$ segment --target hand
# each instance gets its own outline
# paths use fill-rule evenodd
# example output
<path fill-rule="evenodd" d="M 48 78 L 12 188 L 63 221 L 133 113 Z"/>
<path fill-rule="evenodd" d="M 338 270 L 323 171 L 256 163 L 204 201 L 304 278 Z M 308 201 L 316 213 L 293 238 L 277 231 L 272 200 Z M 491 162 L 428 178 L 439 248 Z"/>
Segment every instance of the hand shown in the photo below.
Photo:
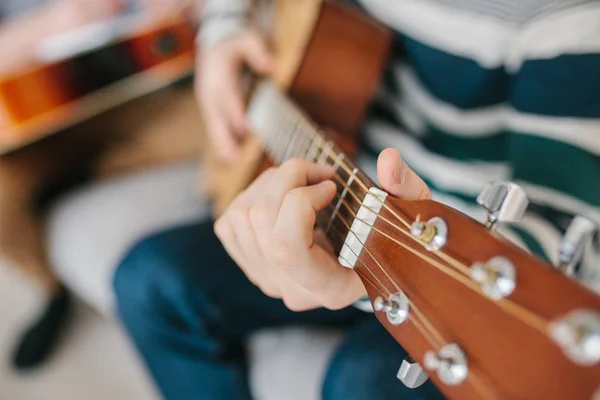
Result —
<path fill-rule="evenodd" d="M 54 2 L 50 3 L 49 18 L 55 18 L 56 31 L 59 32 L 75 28 L 101 20 L 116 16 L 124 10 L 124 3 L 120 0 L 95 0 L 91 1 L 85 0 L 54 0 Z"/>
<path fill-rule="evenodd" d="M 243 67 L 247 66 L 254 72 L 260 75 L 268 74 L 271 69 L 272 58 L 264 39 L 256 30 L 248 30 L 243 33 L 227 39 L 210 48 L 201 51 L 197 62 L 196 85 L 196 91 L 199 102 L 203 110 L 207 132 L 216 145 L 217 150 L 222 159 L 229 161 L 234 159 L 238 151 L 238 141 L 246 134 L 246 119 L 240 81 L 240 75 Z"/>
<path fill-rule="evenodd" d="M 333 254 L 315 238 L 314 226 L 317 212 L 327 206 L 335 197 L 334 171 L 331 167 L 308 163 L 300 158 L 285 162 L 281 167 L 268 169 L 244 192 L 238 196 L 222 216 L 216 221 L 215 230 L 227 251 L 254 284 L 270 297 L 281 298 L 289 309 L 299 311 L 320 307 L 339 309 L 347 306 L 367 294 L 357 274 L 353 271 L 341 266 Z M 384 190 L 397 197 L 408 199 L 423 199 L 431 197 L 429 190 L 423 181 L 404 164 L 396 150 L 388 149 L 381 153 L 378 162 L 378 178 Z"/>

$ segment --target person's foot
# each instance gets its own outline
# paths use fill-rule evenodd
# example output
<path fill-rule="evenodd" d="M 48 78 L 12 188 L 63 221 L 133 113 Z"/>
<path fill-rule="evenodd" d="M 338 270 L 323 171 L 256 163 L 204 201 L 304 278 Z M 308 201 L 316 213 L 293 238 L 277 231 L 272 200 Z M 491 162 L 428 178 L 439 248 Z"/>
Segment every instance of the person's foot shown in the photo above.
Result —
<path fill-rule="evenodd" d="M 26 370 L 34 368 L 38 366 L 46 360 L 57 344 L 59 337 L 66 327 L 66 323 L 71 311 L 71 299 L 69 294 L 64 288 L 57 291 L 50 300 L 46 308 L 37 320 L 25 331 L 20 339 L 13 355 L 12 363 L 14 368 L 20 370 Z"/>

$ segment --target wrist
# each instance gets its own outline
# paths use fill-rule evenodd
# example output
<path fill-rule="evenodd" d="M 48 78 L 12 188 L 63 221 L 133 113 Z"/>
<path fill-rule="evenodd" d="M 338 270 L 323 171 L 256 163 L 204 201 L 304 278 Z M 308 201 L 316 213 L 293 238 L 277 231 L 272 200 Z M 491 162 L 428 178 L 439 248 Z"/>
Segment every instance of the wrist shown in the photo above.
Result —
<path fill-rule="evenodd" d="M 196 37 L 196 42 L 197 46 L 201 46 L 205 49 L 212 47 L 220 43 L 229 38 L 239 34 L 248 29 L 246 16 L 241 15 L 230 15 L 217 18 L 204 19 Z"/>

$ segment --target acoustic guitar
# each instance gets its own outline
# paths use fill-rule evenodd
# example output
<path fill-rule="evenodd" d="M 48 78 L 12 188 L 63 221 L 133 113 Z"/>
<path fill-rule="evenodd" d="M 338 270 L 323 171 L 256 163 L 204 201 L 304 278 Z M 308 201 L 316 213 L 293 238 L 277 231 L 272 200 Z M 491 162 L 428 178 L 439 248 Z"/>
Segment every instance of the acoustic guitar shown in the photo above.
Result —
<path fill-rule="evenodd" d="M 0 76 L 0 155 L 8 152 L 81 121 L 167 85 L 189 74 L 194 68 L 194 28 L 190 21 L 174 16 L 151 22 L 142 18 L 124 17 L 98 25 L 86 27 L 70 34 L 48 39 L 40 46 L 39 55 L 42 61 L 26 70 L 19 71 L 7 76 Z"/>
<path fill-rule="evenodd" d="M 600 399 L 600 297 L 560 271 L 505 240 L 493 230 L 498 219 L 505 216 L 518 217 L 527 206 L 523 191 L 516 185 L 498 182 L 490 185 L 477 200 L 489 210 L 488 223 L 482 224 L 455 210 L 431 200 L 408 201 L 395 198 L 383 191 L 364 174 L 329 135 L 331 131 L 341 132 L 346 142 L 357 129 L 379 76 L 390 40 L 389 32 L 354 9 L 331 2 L 302 2 L 311 10 L 304 14 L 297 10 L 291 13 L 299 25 L 306 24 L 305 16 L 313 15 L 310 34 L 304 43 L 302 57 L 285 60 L 294 72 L 275 76 L 277 81 L 264 80 L 257 84 L 248 104 L 248 116 L 253 134 L 243 151 L 254 170 L 239 174 L 250 179 L 265 163 L 277 164 L 294 157 L 334 166 L 337 194 L 330 206 L 317 214 L 317 224 L 328 237 L 342 265 L 355 270 L 363 282 L 378 320 L 412 356 L 402 362 L 398 377 L 410 387 L 420 386 L 428 376 L 449 399 Z"/>

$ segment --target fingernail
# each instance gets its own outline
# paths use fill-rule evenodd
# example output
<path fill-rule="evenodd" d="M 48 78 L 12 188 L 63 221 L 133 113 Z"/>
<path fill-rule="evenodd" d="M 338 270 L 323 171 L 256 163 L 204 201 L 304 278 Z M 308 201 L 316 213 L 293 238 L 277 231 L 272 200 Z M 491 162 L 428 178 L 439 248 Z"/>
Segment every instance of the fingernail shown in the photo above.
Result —
<path fill-rule="evenodd" d="M 406 178 L 406 173 L 407 175 L 408 168 L 404 161 L 400 160 L 397 164 L 393 174 L 394 181 L 398 184 L 403 184 Z"/>

